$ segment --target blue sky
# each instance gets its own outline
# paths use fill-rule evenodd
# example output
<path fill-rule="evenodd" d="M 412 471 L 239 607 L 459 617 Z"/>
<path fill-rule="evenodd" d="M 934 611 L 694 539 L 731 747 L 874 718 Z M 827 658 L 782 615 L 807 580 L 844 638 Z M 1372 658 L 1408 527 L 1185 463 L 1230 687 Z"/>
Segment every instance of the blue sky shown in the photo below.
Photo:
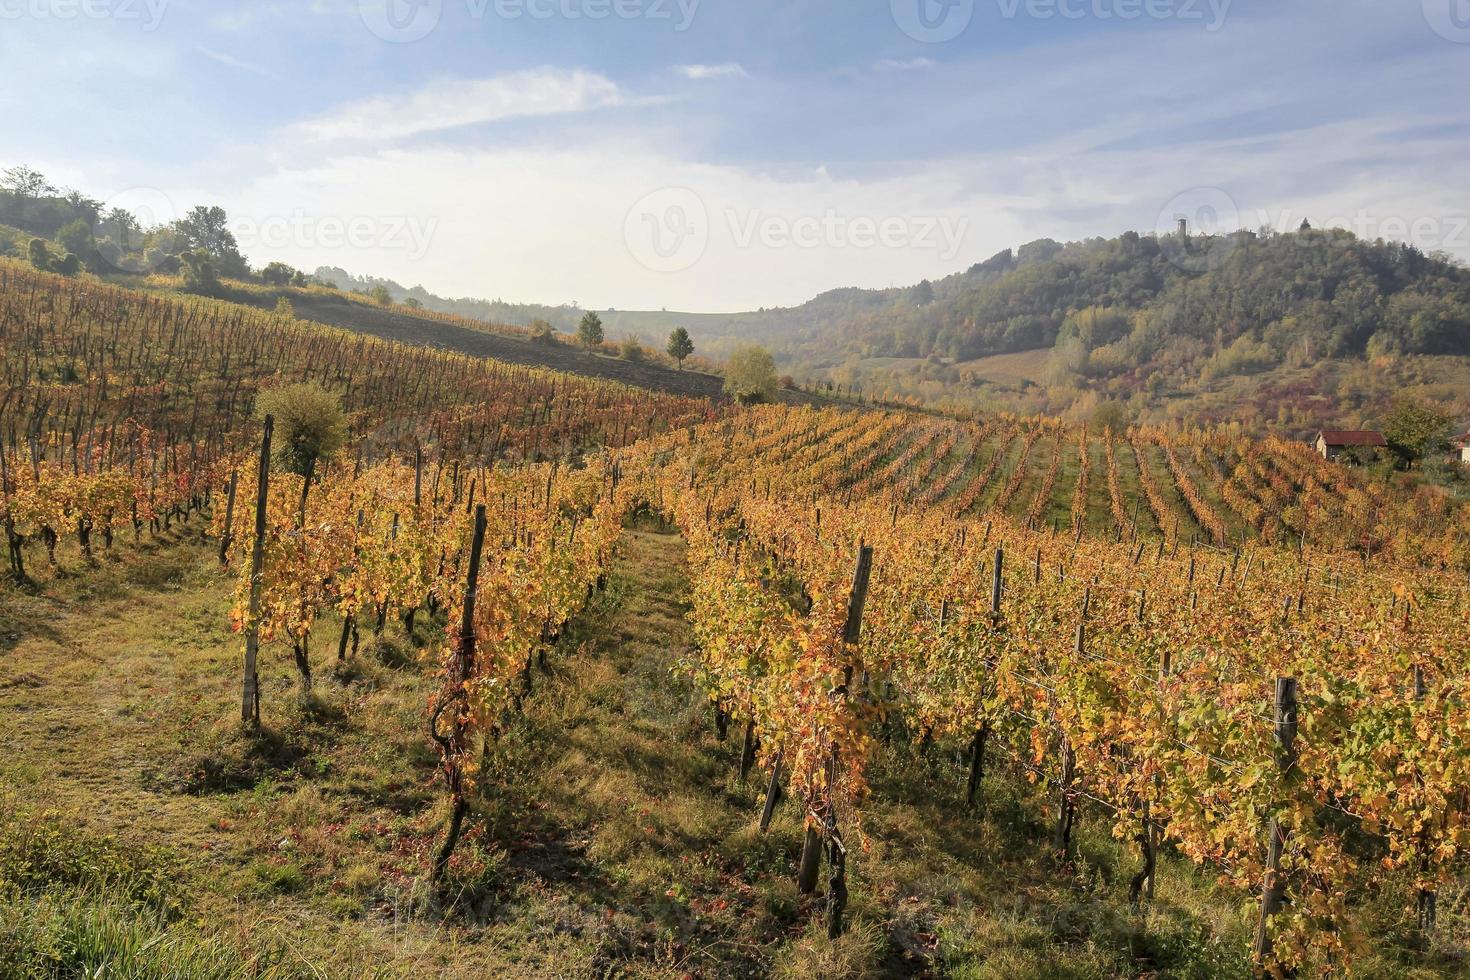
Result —
<path fill-rule="evenodd" d="M 837 285 L 896 286 L 961 270 L 1002 248 L 1044 236 L 1066 239 L 1172 226 L 1180 214 L 1203 226 L 1294 227 L 1305 217 L 1470 258 L 1470 112 L 1470 0 L 530 0 L 0 0 L 0 56 L 13 83 L 0 90 L 0 165 L 30 163 L 60 182 L 163 218 L 201 202 L 226 206 L 249 258 L 383 275 L 443 293 L 604 307 L 724 310 L 792 304 Z"/>

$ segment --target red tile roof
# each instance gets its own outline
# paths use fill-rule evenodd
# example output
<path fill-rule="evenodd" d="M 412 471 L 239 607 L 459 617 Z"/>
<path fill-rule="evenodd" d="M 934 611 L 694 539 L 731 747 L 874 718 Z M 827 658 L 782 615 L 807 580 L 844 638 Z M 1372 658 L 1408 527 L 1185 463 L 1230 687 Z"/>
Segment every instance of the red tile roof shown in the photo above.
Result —
<path fill-rule="evenodd" d="M 1323 430 L 1319 436 L 1330 446 L 1339 446 L 1343 447 L 1364 446 L 1383 447 L 1387 445 L 1385 439 L 1380 432 L 1369 430 Z"/>

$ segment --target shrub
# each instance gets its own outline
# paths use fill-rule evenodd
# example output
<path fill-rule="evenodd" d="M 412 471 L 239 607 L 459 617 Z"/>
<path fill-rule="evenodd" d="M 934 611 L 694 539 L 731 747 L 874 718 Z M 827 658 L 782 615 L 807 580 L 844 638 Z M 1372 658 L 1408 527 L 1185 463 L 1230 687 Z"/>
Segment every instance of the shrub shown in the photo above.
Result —
<path fill-rule="evenodd" d="M 257 417 L 274 416 L 275 428 L 273 456 L 284 470 L 304 476 L 315 463 L 325 463 L 346 442 L 346 419 L 337 396 L 310 382 L 303 382 L 262 392 L 257 399 L 256 410 Z"/>
<path fill-rule="evenodd" d="M 724 391 L 734 397 L 742 404 L 753 404 L 773 399 L 777 391 L 778 383 L 773 357 L 768 350 L 757 345 L 747 345 L 737 349 L 727 362 Z"/>
<path fill-rule="evenodd" d="M 28 258 L 33 267 L 42 271 L 52 271 L 53 259 L 49 248 L 44 240 L 39 238 L 32 238 L 28 244 Z"/>
<path fill-rule="evenodd" d="M 183 287 L 185 291 L 206 295 L 213 295 L 219 292 L 218 268 L 214 256 L 202 249 L 181 252 L 179 256 L 183 279 Z"/>

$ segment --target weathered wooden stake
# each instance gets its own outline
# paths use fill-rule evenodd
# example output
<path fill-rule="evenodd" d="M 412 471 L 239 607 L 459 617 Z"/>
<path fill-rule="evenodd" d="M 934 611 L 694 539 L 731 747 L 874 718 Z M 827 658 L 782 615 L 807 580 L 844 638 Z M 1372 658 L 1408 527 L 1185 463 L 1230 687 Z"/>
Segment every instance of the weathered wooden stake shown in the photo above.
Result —
<path fill-rule="evenodd" d="M 758 830 L 763 834 L 767 832 L 772 821 L 775 809 L 783 793 L 782 786 L 782 769 L 783 753 L 779 749 L 773 761 L 771 776 Z"/>
<path fill-rule="evenodd" d="M 1437 895 L 1432 889 L 1420 888 L 1417 898 L 1418 924 L 1421 931 L 1426 937 L 1435 928 L 1437 913 Z M 1427 687 L 1422 666 L 1415 666 L 1413 673 L 1413 688 L 1415 701 L 1422 702 L 1427 694 Z M 1428 840 L 1421 838 L 1420 847 L 1425 853 L 1421 860 L 1421 875 L 1427 878 L 1431 868 L 1431 862 L 1427 852 Z"/>
<path fill-rule="evenodd" d="M 1004 555 L 1003 549 L 997 549 L 992 573 L 991 606 L 990 612 L 993 624 L 997 624 L 1000 618 L 1003 586 L 1003 577 Z"/>
<path fill-rule="evenodd" d="M 757 750 L 757 743 L 755 735 L 755 725 L 753 720 L 747 722 L 742 745 L 739 779 L 744 784 L 754 763 Z"/>
<path fill-rule="evenodd" d="M 1285 898 L 1286 882 L 1280 868 L 1285 845 L 1289 832 L 1274 816 L 1269 823 L 1267 868 L 1263 885 L 1260 914 L 1254 945 L 1254 963 L 1258 971 L 1269 973 L 1273 957 L 1273 940 L 1270 921 L 1278 912 Z M 1276 689 L 1275 716 L 1275 734 L 1277 742 L 1277 766 L 1283 774 L 1289 774 L 1296 764 L 1295 742 L 1298 712 L 1296 679 L 1278 678 Z"/>
<path fill-rule="evenodd" d="M 228 551 L 233 541 L 233 519 L 239 475 L 238 470 L 234 470 L 231 474 L 227 490 L 227 495 L 223 534 L 221 536 L 218 556 L 221 566 L 226 565 L 228 560 Z"/>
<path fill-rule="evenodd" d="M 799 892 L 804 895 L 809 895 L 815 892 L 819 871 L 822 846 L 822 835 L 813 824 L 809 814 L 806 818 L 806 826 L 797 879 Z"/>
<path fill-rule="evenodd" d="M 258 728 L 260 724 L 259 689 L 257 667 L 259 636 L 262 577 L 270 469 L 270 453 L 274 421 L 273 416 L 267 415 L 264 420 L 259 462 L 255 524 L 255 538 L 253 546 L 250 577 L 250 591 L 246 629 L 246 644 L 242 691 L 242 722 Z"/>

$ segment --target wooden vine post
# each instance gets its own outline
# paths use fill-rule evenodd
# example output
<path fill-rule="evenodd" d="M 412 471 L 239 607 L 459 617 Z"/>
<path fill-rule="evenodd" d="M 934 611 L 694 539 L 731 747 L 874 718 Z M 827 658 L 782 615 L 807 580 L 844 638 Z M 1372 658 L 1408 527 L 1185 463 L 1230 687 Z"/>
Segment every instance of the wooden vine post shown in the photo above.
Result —
<path fill-rule="evenodd" d="M 9 559 L 14 573 L 17 580 L 24 582 L 26 578 L 25 574 L 22 550 L 23 542 L 16 532 L 13 516 L 9 507 L 5 509 L 4 524 Z M 11 494 L 10 478 L 4 445 L 0 442 L 0 492 L 7 502 Z"/>
<path fill-rule="evenodd" d="M 767 832 L 772 821 L 775 809 L 782 795 L 783 761 L 783 751 L 778 749 L 773 762 L 771 777 L 759 825 L 759 831 L 763 834 Z"/>
<path fill-rule="evenodd" d="M 464 774 L 456 757 L 466 750 L 467 727 L 462 719 L 465 714 L 456 707 L 454 724 L 447 736 L 439 733 L 437 723 L 441 714 L 467 697 L 466 684 L 474 676 L 476 652 L 474 617 L 479 572 L 487 523 L 486 507 L 482 504 L 477 506 L 467 576 L 459 643 L 450 667 L 447 687 L 430 720 L 430 733 L 443 751 L 443 771 L 451 797 L 451 813 L 444 840 L 434 857 L 431 873 L 431 883 L 437 886 L 442 880 L 460 835 L 468 805 Z"/>
<path fill-rule="evenodd" d="M 838 758 L 835 748 L 829 763 L 825 831 L 827 839 L 829 875 L 828 888 L 827 923 L 829 940 L 836 940 L 843 934 L 844 926 L 843 918 L 848 901 L 848 891 L 846 883 L 846 849 L 837 821 L 835 801 L 832 797 L 837 775 Z M 860 544 L 849 599 L 843 637 L 844 644 L 854 648 L 860 642 L 862 619 L 869 587 L 874 550 L 869 546 Z M 849 682 L 847 697 L 851 697 Z"/>
<path fill-rule="evenodd" d="M 246 724 L 258 728 L 260 724 L 259 685 L 257 666 L 258 657 L 262 576 L 269 485 L 271 444 L 274 421 L 273 416 L 267 415 L 264 420 L 259 462 L 255 524 L 255 536 L 251 559 L 250 590 L 246 630 L 246 643 L 242 691 L 242 721 Z"/>
<path fill-rule="evenodd" d="M 1418 926 L 1425 938 L 1435 927 L 1437 915 L 1437 896 L 1433 890 L 1420 886 L 1417 897 Z M 1422 666 L 1415 666 L 1413 673 L 1413 693 L 1415 701 L 1422 703 L 1427 693 L 1427 687 Z M 1420 871 L 1422 877 L 1427 878 L 1431 869 L 1431 861 L 1428 851 L 1429 841 L 1427 832 L 1421 832 L 1419 845 L 1422 852 Z"/>
<path fill-rule="evenodd" d="M 238 470 L 232 470 L 227 489 L 226 509 L 223 532 L 221 536 L 218 556 L 221 566 L 226 566 L 228 562 L 228 551 L 233 541 L 233 519 L 239 475 Z"/>
<path fill-rule="evenodd" d="M 1061 773 L 1058 788 L 1058 817 L 1054 842 L 1059 861 L 1066 863 L 1070 854 L 1072 833 L 1076 815 L 1076 803 L 1074 785 L 1076 778 L 1076 752 L 1068 735 L 1063 731 L 1060 738 L 1061 761 Z M 1086 609 L 1084 604 L 1083 617 L 1076 629 L 1074 650 L 1079 660 L 1086 655 L 1086 627 L 1085 623 Z"/>
<path fill-rule="evenodd" d="M 1260 914 L 1254 945 L 1254 967 L 1259 974 L 1270 973 L 1274 958 L 1273 951 L 1272 920 L 1283 904 L 1286 892 L 1286 882 L 1281 870 L 1281 863 L 1289 830 L 1281 825 L 1279 818 L 1273 816 L 1269 824 L 1267 866 L 1263 885 Z M 1278 678 L 1276 686 L 1275 717 L 1275 735 L 1277 742 L 1277 765 L 1283 776 L 1289 777 L 1297 762 L 1295 743 L 1298 719 L 1297 683 L 1294 678 Z"/>
<path fill-rule="evenodd" d="M 967 787 L 966 810 L 973 810 L 976 795 L 983 779 L 985 752 L 991 727 L 988 718 L 982 720 L 972 741 L 970 770 Z M 1003 549 L 997 549 L 992 574 L 990 612 L 992 627 L 999 628 L 1003 590 L 1003 576 L 1004 556 Z"/>

